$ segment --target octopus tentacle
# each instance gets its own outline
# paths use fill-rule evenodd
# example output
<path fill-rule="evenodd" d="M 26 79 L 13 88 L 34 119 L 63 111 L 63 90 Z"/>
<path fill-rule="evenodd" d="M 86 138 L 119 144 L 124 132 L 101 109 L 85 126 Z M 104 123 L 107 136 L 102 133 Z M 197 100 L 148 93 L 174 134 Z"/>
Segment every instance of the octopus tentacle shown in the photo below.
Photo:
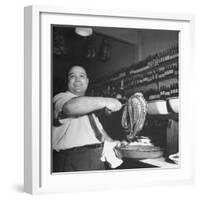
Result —
<path fill-rule="evenodd" d="M 128 100 L 128 103 L 125 107 L 123 111 L 122 118 L 122 126 L 127 129 L 128 128 L 130 132 L 128 136 L 127 134 L 127 139 L 130 141 L 134 139 L 138 132 L 141 131 L 144 125 L 145 120 L 147 111 L 147 104 L 142 94 L 143 93 L 135 93 L 135 94 L 131 96 Z M 129 119 L 129 125 L 128 122 L 128 117 Z"/>

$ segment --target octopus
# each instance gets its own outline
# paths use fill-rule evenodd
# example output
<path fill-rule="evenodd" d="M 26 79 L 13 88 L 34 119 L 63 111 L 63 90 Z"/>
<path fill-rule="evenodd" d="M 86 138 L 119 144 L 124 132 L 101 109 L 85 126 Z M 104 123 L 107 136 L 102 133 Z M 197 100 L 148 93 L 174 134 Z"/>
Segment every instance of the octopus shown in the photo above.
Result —
<path fill-rule="evenodd" d="M 129 134 L 127 136 L 128 141 L 133 141 L 136 139 L 136 135 L 141 131 L 144 125 L 145 120 L 147 111 L 147 103 L 144 98 L 142 93 L 136 93 L 129 97 L 128 101 L 125 105 L 123 110 L 121 123 L 123 128 L 124 128 L 129 131 Z"/>

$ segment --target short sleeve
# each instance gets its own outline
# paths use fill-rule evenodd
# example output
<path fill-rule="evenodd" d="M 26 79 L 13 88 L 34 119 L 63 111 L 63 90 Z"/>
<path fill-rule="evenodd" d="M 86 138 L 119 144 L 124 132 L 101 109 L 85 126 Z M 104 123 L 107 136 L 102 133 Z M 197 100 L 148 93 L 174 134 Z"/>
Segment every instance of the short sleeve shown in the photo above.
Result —
<path fill-rule="evenodd" d="M 59 113 L 62 112 L 63 105 L 68 101 L 73 98 L 77 96 L 69 92 L 64 92 L 66 93 L 60 93 L 53 97 L 54 111 L 54 118 L 57 119 Z"/>

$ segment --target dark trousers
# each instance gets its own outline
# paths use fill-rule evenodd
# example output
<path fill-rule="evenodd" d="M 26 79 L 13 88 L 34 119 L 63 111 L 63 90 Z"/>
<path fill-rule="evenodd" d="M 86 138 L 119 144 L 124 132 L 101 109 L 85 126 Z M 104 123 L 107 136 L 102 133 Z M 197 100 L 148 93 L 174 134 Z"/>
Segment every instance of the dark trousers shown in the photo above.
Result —
<path fill-rule="evenodd" d="M 104 170 L 105 168 L 104 162 L 100 160 L 103 148 L 104 147 L 79 147 L 67 150 L 62 150 L 58 152 L 54 150 L 53 153 L 53 172 L 64 172 L 81 171 L 100 170 Z"/>

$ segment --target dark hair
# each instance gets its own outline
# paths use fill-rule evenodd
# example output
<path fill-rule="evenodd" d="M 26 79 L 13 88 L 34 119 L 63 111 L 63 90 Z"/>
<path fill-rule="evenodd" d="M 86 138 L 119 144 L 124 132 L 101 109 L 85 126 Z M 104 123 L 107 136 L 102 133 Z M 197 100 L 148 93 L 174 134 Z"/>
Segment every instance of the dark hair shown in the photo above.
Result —
<path fill-rule="evenodd" d="M 67 75 L 66 73 L 68 79 L 68 75 L 70 71 L 72 68 L 78 66 L 76 67 L 80 67 L 84 69 L 88 77 L 88 73 L 87 70 L 85 66 L 81 64 L 73 64 L 69 66 L 67 70 Z"/>
<path fill-rule="evenodd" d="M 69 79 L 68 75 L 71 69 L 76 66 L 79 67 L 83 68 L 85 71 L 88 78 L 88 74 L 86 68 L 86 67 L 81 64 L 71 64 L 67 69 L 66 75 L 65 78 L 66 76 L 65 81 L 65 85 L 67 89 L 68 87 L 68 77 Z"/>

